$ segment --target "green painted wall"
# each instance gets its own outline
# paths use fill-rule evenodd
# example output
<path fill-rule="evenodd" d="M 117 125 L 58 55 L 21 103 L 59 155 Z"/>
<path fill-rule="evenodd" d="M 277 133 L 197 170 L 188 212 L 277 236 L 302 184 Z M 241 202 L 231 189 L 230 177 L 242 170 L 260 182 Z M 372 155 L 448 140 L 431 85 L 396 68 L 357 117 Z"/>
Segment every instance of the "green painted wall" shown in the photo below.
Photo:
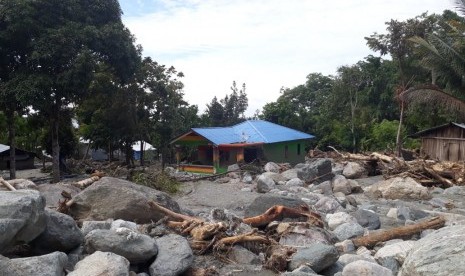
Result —
<path fill-rule="evenodd" d="M 303 163 L 305 160 L 305 140 L 298 140 L 296 141 L 291 141 L 269 144 L 265 144 L 263 147 L 263 151 L 266 161 L 270 161 L 280 163 L 290 163 L 294 165 L 298 163 Z M 299 150 L 299 144 L 300 146 L 300 153 Z M 287 155 L 286 152 L 286 146 L 287 148 Z"/>

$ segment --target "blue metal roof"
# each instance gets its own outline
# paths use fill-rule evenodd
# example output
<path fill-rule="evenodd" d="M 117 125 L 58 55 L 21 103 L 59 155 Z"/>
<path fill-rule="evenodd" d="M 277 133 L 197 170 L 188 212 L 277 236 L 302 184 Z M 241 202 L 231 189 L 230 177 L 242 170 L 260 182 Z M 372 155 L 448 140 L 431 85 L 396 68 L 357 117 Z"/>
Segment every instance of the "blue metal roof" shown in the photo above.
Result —
<path fill-rule="evenodd" d="M 229 127 L 199 128 L 193 128 L 192 130 L 217 145 L 223 144 L 246 143 L 273 143 L 287 141 L 309 139 L 314 138 L 314 136 L 309 134 L 279 125 L 267 121 L 259 120 L 249 120 L 242 123 Z"/>

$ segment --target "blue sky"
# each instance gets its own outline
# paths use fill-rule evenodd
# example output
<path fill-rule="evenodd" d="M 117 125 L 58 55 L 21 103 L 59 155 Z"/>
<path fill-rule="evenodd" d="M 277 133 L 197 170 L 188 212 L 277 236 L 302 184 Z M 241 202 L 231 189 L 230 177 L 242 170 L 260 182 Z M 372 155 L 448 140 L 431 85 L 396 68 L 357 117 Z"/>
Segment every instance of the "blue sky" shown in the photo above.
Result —
<path fill-rule="evenodd" d="M 172 65 L 185 74 L 183 81 L 185 97 L 191 104 L 197 104 L 201 112 L 214 96 L 222 98 L 227 94 L 233 81 L 246 84 L 249 101 L 248 115 L 252 114 L 266 103 L 277 99 L 281 87 L 292 87 L 304 83 L 307 75 L 314 72 L 333 75 L 339 66 L 353 64 L 371 54 L 363 38 L 375 32 L 382 33 L 386 31 L 384 22 L 394 19 L 402 20 L 413 17 L 427 11 L 431 13 L 440 13 L 445 9 L 454 10 L 454 1 L 447 0 L 285 0 L 119 0 L 124 13 L 123 20 L 144 49 L 144 55 L 149 56 L 160 63 L 168 66 Z"/>

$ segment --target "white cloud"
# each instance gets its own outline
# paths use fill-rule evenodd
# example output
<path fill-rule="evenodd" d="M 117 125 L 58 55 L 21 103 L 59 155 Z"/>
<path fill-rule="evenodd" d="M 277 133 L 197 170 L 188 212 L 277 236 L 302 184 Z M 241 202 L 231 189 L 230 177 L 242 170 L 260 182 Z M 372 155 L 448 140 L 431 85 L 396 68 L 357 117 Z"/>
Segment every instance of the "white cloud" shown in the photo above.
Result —
<path fill-rule="evenodd" d="M 449 1 L 427 0 L 335 0 L 331 1 L 315 0 L 234 0 L 162 0 L 154 1 L 144 0 L 142 4 L 146 6 L 155 4 L 158 9 L 142 16 L 132 17 L 128 14 L 122 19 L 143 47 L 145 55 L 149 55 L 160 63 L 174 66 L 185 74 L 184 82 L 186 99 L 192 104 L 198 104 L 201 111 L 214 96 L 221 98 L 229 91 L 233 79 L 239 84 L 246 83 L 249 100 L 249 115 L 268 102 L 275 101 L 281 87 L 292 87 L 304 83 L 306 75 L 313 72 L 320 72 L 324 74 L 333 74 L 339 66 L 355 63 L 371 53 L 365 43 L 364 37 L 376 32 L 385 32 L 385 22 L 394 19 L 402 20 L 416 16 L 426 11 L 439 13 L 445 9 L 453 9 L 453 3 Z"/>

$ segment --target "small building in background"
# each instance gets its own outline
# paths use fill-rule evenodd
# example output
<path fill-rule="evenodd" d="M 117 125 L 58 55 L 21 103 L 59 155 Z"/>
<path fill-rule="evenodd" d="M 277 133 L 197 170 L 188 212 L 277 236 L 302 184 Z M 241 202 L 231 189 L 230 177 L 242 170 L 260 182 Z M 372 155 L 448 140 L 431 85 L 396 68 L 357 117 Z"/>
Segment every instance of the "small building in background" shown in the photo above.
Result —
<path fill-rule="evenodd" d="M 34 169 L 35 168 L 34 163 L 34 159 L 36 155 L 35 153 L 30 152 L 16 148 L 15 151 L 16 170 L 30 169 Z M 0 144 L 0 170 L 6 170 L 10 169 L 10 146 L 6 145 Z"/>
<path fill-rule="evenodd" d="M 315 136 L 269 122 L 261 120 L 249 120 L 242 123 L 229 127 L 193 128 L 188 132 L 170 142 L 176 151 L 176 158 L 179 170 L 199 173 L 212 174 L 226 172 L 229 165 L 242 162 L 249 163 L 255 160 L 279 162 L 295 164 L 300 162 L 304 162 L 306 153 L 305 148 L 307 140 L 314 138 Z"/>
<path fill-rule="evenodd" d="M 435 159 L 443 161 L 461 161 L 465 160 L 465 124 L 451 122 L 451 123 L 438 126 L 415 133 L 411 137 L 421 139 L 421 149 L 420 153 L 421 155 L 430 159 Z"/>

